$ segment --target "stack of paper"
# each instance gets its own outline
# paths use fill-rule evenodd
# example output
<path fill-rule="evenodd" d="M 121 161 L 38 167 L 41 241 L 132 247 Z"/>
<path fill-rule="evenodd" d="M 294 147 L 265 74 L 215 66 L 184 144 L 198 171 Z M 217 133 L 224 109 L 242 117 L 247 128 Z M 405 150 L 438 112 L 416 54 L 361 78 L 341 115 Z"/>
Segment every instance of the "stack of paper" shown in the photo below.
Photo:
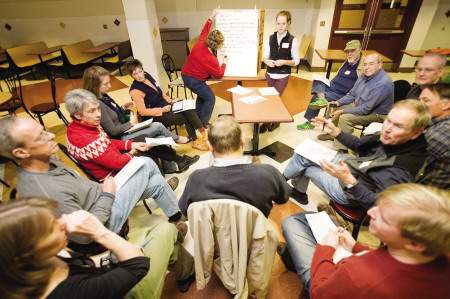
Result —
<path fill-rule="evenodd" d="M 147 144 L 154 146 L 160 145 L 164 145 L 177 146 L 177 145 L 173 139 L 172 137 L 153 138 L 150 138 L 146 137 L 145 140 Z"/>
<path fill-rule="evenodd" d="M 295 152 L 305 158 L 319 165 L 319 160 L 324 160 L 329 162 L 335 158 L 337 151 L 329 148 L 317 142 L 310 139 L 306 139 L 296 147 Z"/>
<path fill-rule="evenodd" d="M 227 91 L 240 95 L 244 95 L 252 92 L 252 90 L 250 89 L 245 88 L 240 85 L 237 85 L 237 86 L 230 88 Z"/>
<path fill-rule="evenodd" d="M 176 113 L 188 110 L 194 110 L 196 107 L 196 101 L 194 100 L 181 100 L 183 101 L 178 101 L 172 104 L 172 110 L 175 114 Z"/>
<path fill-rule="evenodd" d="M 279 95 L 278 91 L 273 87 L 261 87 L 263 88 L 258 88 L 259 93 L 263 96 L 278 95 Z"/>
<path fill-rule="evenodd" d="M 306 218 L 313 234 L 317 242 L 320 243 L 328 232 L 332 230 L 336 229 L 336 226 L 325 211 L 320 212 L 312 214 L 306 214 Z M 333 262 L 336 264 L 342 259 L 352 255 L 352 253 L 344 248 L 340 245 L 338 245 L 335 252 L 333 256 Z"/>
<path fill-rule="evenodd" d="M 136 124 L 129 129 L 124 132 L 125 133 L 132 133 L 146 127 L 150 126 L 153 120 L 152 118 L 147 120 Z"/>
<path fill-rule="evenodd" d="M 313 81 L 319 81 L 325 84 L 329 87 L 330 85 L 330 80 L 325 77 L 322 76 L 317 74 L 314 74 L 312 75 Z"/>
<path fill-rule="evenodd" d="M 138 157 L 134 157 L 114 176 L 114 180 L 116 185 L 116 191 L 118 191 L 135 172 L 140 168 L 141 168 L 144 163 L 144 159 Z"/>
<path fill-rule="evenodd" d="M 254 104 L 267 100 L 267 99 L 259 95 L 252 95 L 248 96 L 240 98 L 240 102 L 241 101 L 247 104 Z"/>

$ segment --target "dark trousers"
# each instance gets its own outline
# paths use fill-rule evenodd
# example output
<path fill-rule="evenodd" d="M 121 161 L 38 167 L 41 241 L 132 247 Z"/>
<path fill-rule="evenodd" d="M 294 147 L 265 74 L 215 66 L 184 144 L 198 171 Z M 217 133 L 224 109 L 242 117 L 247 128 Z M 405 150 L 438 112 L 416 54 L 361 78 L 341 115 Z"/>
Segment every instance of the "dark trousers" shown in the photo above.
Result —
<path fill-rule="evenodd" d="M 163 123 L 167 127 L 173 125 L 185 125 L 187 133 L 192 140 L 197 139 L 195 130 L 203 127 L 203 125 L 197 114 L 195 110 L 187 110 L 179 113 L 175 113 L 171 111 L 163 113 L 163 116 L 154 117 L 154 121 Z"/>
<path fill-rule="evenodd" d="M 280 96 L 281 97 L 284 91 L 287 86 L 289 80 L 289 76 L 284 77 L 286 78 L 276 79 L 272 79 L 266 72 L 266 76 L 267 84 L 269 87 L 273 87 L 276 89 Z"/>
<path fill-rule="evenodd" d="M 212 113 L 215 103 L 215 95 L 206 83 L 205 81 L 199 80 L 195 78 L 182 74 L 182 78 L 185 85 L 188 88 L 192 91 L 198 96 L 196 100 L 196 110 L 199 117 L 203 125 L 207 125 L 211 117 Z"/>

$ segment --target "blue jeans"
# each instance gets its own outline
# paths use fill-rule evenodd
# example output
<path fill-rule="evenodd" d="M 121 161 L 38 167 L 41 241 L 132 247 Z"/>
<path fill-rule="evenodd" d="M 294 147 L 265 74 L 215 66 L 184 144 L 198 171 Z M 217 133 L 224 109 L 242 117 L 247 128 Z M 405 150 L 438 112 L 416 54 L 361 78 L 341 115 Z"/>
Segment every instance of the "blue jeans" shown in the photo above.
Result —
<path fill-rule="evenodd" d="M 285 219 L 282 224 L 282 232 L 285 239 L 288 251 L 297 273 L 304 283 L 305 294 L 309 299 L 310 285 L 310 270 L 313 257 L 317 243 L 306 219 L 305 214 L 313 213 L 315 212 L 303 212 L 291 216 Z"/>
<path fill-rule="evenodd" d="M 207 125 L 211 117 L 212 113 L 215 103 L 215 95 L 206 83 L 205 81 L 199 80 L 189 76 L 182 74 L 182 78 L 185 85 L 188 88 L 192 91 L 198 96 L 196 100 L 196 111 L 203 125 Z"/>
<path fill-rule="evenodd" d="M 318 97 L 317 93 L 325 93 L 329 88 L 326 84 L 320 81 L 316 80 L 313 81 L 313 82 L 311 94 L 312 96 L 310 102 L 310 103 L 316 101 Z M 318 116 L 320 110 L 313 110 L 308 107 L 303 117 L 309 121 L 313 118 L 317 116 Z M 331 101 L 331 100 L 332 99 L 328 100 Z"/>
<path fill-rule="evenodd" d="M 162 176 L 153 160 L 147 157 L 139 157 L 140 159 L 144 159 L 145 163 L 140 167 L 116 193 L 114 202 L 111 209 L 111 214 L 108 228 L 112 231 L 119 232 L 132 210 L 140 199 L 153 198 L 168 217 L 174 215 L 180 211 L 178 207 L 178 202 L 175 194 Z"/>
<path fill-rule="evenodd" d="M 139 130 L 129 134 L 124 134 L 121 138 L 122 140 L 126 140 L 135 138 L 142 135 L 145 135 L 145 137 L 153 138 L 158 137 L 164 136 L 165 137 L 172 137 L 175 141 L 178 140 L 179 136 L 169 131 L 162 123 L 157 122 L 153 122 L 147 127 Z"/>
<path fill-rule="evenodd" d="M 334 201 L 343 205 L 352 206 L 353 204 L 347 199 L 338 179 L 324 171 L 320 166 L 309 160 L 295 153 L 294 154 L 283 173 L 284 176 L 288 179 L 292 179 L 292 183 L 295 189 L 305 194 L 310 180 L 320 189 L 330 197 Z M 344 157 L 338 154 L 331 162 L 336 163 Z"/>

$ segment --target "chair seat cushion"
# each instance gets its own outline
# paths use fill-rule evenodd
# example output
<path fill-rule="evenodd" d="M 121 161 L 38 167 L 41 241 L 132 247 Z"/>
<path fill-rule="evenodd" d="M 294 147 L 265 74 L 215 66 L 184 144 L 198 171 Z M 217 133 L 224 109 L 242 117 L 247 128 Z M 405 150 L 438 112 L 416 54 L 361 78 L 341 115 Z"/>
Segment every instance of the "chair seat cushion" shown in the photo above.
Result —
<path fill-rule="evenodd" d="M 119 58 L 117 54 L 116 56 L 104 58 L 104 62 L 107 63 L 117 63 L 119 62 Z"/>
<path fill-rule="evenodd" d="M 360 208 L 354 208 L 341 205 L 333 201 L 329 201 L 331 205 L 339 215 L 348 221 L 355 223 L 360 221 L 366 215 L 366 211 L 364 209 Z"/>

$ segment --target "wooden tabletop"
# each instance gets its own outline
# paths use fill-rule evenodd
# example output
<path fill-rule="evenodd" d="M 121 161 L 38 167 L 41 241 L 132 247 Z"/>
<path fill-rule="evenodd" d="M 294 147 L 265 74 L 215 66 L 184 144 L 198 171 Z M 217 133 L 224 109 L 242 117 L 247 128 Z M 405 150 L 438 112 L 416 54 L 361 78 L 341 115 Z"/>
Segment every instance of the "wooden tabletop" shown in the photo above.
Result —
<path fill-rule="evenodd" d="M 334 50 L 315 49 L 316 53 L 318 54 L 321 59 L 329 61 L 345 61 L 347 58 L 346 53 L 342 50 Z M 362 56 L 363 56 L 376 53 L 380 55 L 382 58 L 383 62 L 390 63 L 393 61 L 389 58 L 385 56 L 374 50 L 362 50 Z"/>
<path fill-rule="evenodd" d="M 115 47 L 119 45 L 119 43 L 117 42 L 107 42 L 94 47 L 83 50 L 84 53 L 99 53 L 104 51 Z"/>
<path fill-rule="evenodd" d="M 63 46 L 64 45 L 58 45 L 60 46 L 56 46 L 41 50 L 33 51 L 27 53 L 27 55 L 47 55 L 54 52 L 60 51 Z"/>
<path fill-rule="evenodd" d="M 241 101 L 240 98 L 252 95 L 261 95 L 256 87 L 244 87 L 252 90 L 252 92 L 244 95 L 232 94 L 232 109 L 235 120 L 240 123 L 262 123 L 279 122 L 277 123 L 293 122 L 293 119 L 279 96 L 265 96 L 266 100 L 253 104 L 247 104 Z"/>

